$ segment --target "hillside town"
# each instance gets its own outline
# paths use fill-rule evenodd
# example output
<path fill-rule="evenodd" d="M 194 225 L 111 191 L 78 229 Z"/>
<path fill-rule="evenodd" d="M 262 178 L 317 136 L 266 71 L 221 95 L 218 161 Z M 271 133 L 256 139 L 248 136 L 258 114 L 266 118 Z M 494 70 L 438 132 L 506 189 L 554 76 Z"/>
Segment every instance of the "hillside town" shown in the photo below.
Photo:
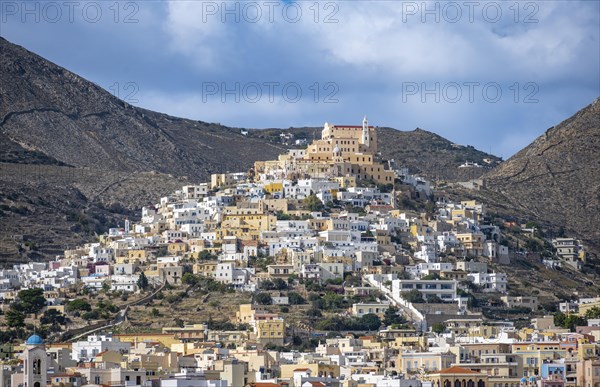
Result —
<path fill-rule="evenodd" d="M 140 218 L 111 229 L 95 242 L 68 249 L 51 262 L 28 262 L 0 270 L 0 295 L 2 315 L 0 387 L 85 386 L 210 387 L 453 387 L 600 386 L 600 298 L 578 296 L 549 305 L 533 289 L 512 289 L 509 268 L 517 257 L 531 252 L 509 244 L 508 233 L 516 227 L 524 234 L 536 235 L 536 224 L 516 225 L 497 221 L 478 200 L 456 200 L 439 195 L 431 182 L 378 156 L 376 131 L 365 118 L 359 126 L 325 124 L 319 139 L 280 155 L 277 160 L 257 161 L 249 172 L 212 174 L 210 182 L 188 185 L 142 209 Z M 586 263 L 586 248 L 577 240 L 564 235 L 547 240 L 539 260 L 547 269 L 577 272 Z M 184 318 L 173 313 L 179 304 L 188 310 Z"/>

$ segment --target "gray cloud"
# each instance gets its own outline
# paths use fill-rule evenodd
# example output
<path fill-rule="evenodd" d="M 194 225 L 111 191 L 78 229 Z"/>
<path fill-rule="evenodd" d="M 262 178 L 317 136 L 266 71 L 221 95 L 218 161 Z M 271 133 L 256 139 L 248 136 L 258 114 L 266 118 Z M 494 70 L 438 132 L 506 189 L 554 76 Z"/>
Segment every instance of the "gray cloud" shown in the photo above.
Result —
<path fill-rule="evenodd" d="M 279 127 L 319 125 L 325 121 L 351 124 L 367 114 L 374 124 L 406 130 L 422 127 L 455 141 L 508 157 L 549 127 L 570 115 L 600 95 L 599 2 L 517 2 L 483 2 L 471 9 L 462 2 L 409 2 L 361 1 L 278 3 L 277 7 L 265 2 L 229 2 L 225 11 L 221 2 L 177 1 L 121 3 L 118 15 L 105 3 L 101 3 L 104 18 L 93 24 L 83 17 L 52 23 L 3 14 L 0 27 L 1 35 L 82 75 L 106 88 L 131 82 L 136 83 L 138 105 L 171 114 L 230 125 L 249 127 Z M 283 85 L 295 83 L 303 93 L 296 102 L 292 89 L 282 90 Z M 138 22 L 125 23 L 129 15 Z M 257 84 L 261 95 L 257 98 Z"/>

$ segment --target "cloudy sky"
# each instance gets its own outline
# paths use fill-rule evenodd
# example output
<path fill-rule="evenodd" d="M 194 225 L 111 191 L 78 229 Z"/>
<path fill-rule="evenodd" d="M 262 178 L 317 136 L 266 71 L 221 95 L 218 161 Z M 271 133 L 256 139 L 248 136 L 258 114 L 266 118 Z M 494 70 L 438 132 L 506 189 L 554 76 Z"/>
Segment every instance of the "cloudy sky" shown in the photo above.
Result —
<path fill-rule="evenodd" d="M 178 116 L 242 127 L 260 128 L 322 125 L 325 121 L 341 124 L 359 124 L 365 114 L 372 124 L 406 130 L 418 127 L 437 133 L 455 142 L 472 146 L 508 158 L 546 130 L 588 104 L 600 95 L 600 1 L 356 1 L 169 1 L 4 1 L 0 1 L 0 35 L 94 82 L 134 105 Z"/>

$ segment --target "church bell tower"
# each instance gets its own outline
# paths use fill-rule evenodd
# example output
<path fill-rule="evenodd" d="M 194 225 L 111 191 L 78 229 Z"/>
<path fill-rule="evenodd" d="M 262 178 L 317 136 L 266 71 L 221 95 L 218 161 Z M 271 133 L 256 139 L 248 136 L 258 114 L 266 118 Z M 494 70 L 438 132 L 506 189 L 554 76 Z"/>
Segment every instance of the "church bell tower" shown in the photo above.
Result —
<path fill-rule="evenodd" d="M 368 148 L 370 147 L 370 135 L 369 130 L 367 117 L 365 116 L 363 120 L 362 127 L 362 141 L 364 145 Z"/>
<path fill-rule="evenodd" d="M 47 370 L 48 366 L 47 361 L 47 355 L 44 343 L 41 337 L 35 334 L 27 339 L 24 352 L 23 353 L 24 360 L 23 379 L 23 387 L 45 387 L 47 383 Z"/>

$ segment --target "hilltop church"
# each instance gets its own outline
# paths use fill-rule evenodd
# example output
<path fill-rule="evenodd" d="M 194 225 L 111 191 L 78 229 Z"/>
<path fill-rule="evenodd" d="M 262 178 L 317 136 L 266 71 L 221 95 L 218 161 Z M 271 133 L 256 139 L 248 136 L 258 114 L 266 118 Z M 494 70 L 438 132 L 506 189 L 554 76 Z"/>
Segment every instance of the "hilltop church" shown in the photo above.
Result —
<path fill-rule="evenodd" d="M 293 149 L 282 155 L 276 160 L 255 162 L 255 175 L 277 179 L 304 178 L 325 178 L 348 177 L 352 178 L 356 181 L 372 181 L 378 184 L 393 184 L 395 177 L 394 171 L 385 168 L 384 164 L 376 161 L 377 149 L 377 138 L 376 127 L 368 125 L 367 117 L 364 117 L 362 126 L 334 125 L 325 122 L 320 140 L 315 140 L 305 149 Z"/>

